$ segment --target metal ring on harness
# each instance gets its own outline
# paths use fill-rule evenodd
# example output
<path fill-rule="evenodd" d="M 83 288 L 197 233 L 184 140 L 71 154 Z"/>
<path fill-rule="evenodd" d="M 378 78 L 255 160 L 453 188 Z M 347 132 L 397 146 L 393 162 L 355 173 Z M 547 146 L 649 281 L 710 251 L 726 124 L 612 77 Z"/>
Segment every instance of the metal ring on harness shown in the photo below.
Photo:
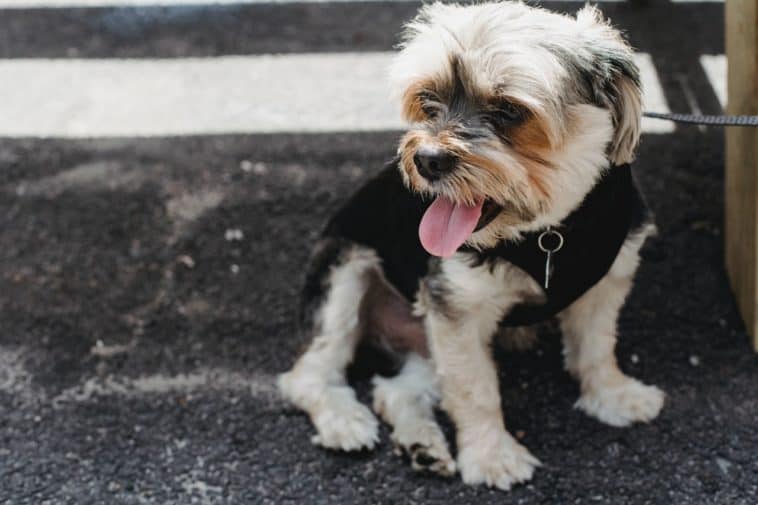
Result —
<path fill-rule="evenodd" d="M 563 247 L 564 243 L 564 239 L 563 235 L 559 232 L 555 230 L 551 229 L 547 229 L 541 233 L 538 237 L 537 243 L 540 250 L 546 253 L 554 253 L 558 251 Z M 555 236 L 558 241 L 557 245 L 553 249 L 547 248 L 543 241 L 549 236 Z"/>

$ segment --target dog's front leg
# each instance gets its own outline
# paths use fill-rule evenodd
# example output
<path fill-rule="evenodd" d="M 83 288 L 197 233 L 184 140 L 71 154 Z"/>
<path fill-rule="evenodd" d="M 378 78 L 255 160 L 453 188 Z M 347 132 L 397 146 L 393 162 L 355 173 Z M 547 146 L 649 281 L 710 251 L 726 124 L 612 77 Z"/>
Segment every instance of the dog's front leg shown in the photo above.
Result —
<path fill-rule="evenodd" d="M 581 396 L 576 406 L 587 413 L 612 426 L 623 427 L 635 422 L 648 422 L 658 415 L 664 403 L 664 393 L 656 387 L 646 385 L 626 375 L 619 369 L 615 353 L 617 317 L 632 286 L 632 278 L 638 263 L 638 251 L 648 231 L 644 230 L 626 242 L 610 271 L 603 279 L 560 315 L 563 336 L 565 363 L 567 370 L 581 382 Z"/>
<path fill-rule="evenodd" d="M 503 314 L 513 303 L 513 293 L 508 292 L 506 278 L 514 269 L 503 267 L 492 270 L 485 267 L 470 268 L 452 259 L 429 278 L 422 289 L 425 312 L 425 323 L 442 390 L 442 405 L 452 418 L 457 428 L 458 464 L 464 482 L 471 484 L 483 483 L 506 490 L 514 484 L 530 479 L 539 461 L 533 456 L 506 431 L 502 414 L 497 373 L 490 347 L 492 337 Z"/>

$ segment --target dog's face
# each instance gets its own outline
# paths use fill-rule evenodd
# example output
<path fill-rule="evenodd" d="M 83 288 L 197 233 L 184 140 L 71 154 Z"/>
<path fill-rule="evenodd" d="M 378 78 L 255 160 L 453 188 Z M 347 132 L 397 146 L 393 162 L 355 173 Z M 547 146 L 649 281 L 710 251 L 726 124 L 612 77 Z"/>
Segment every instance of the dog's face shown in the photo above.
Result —
<path fill-rule="evenodd" d="M 473 6 L 433 4 L 425 7 L 406 30 L 402 49 L 392 66 L 391 77 L 410 128 L 399 143 L 400 169 L 409 188 L 435 199 L 423 219 L 419 231 L 422 244 L 432 254 L 443 257 L 452 255 L 463 243 L 484 248 L 527 229 L 556 224 L 578 205 L 608 164 L 630 162 L 639 138 L 641 106 L 638 72 L 629 46 L 601 17 L 598 11 L 588 6 L 574 18 L 515 3 L 503 2 Z"/>

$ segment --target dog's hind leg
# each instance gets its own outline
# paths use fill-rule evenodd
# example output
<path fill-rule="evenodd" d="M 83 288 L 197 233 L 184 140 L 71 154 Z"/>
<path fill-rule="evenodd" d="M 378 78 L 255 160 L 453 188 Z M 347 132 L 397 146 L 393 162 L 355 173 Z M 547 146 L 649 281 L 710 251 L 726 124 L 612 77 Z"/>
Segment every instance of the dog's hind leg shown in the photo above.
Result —
<path fill-rule="evenodd" d="M 372 250 L 355 245 L 342 243 L 336 246 L 332 243 L 325 245 L 339 253 L 318 267 L 324 272 L 310 280 L 320 291 L 311 323 L 314 338 L 312 343 L 290 371 L 281 375 L 278 384 L 281 392 L 285 398 L 308 413 L 317 431 L 312 441 L 327 448 L 350 451 L 374 447 L 378 439 L 378 421 L 368 408 L 358 401 L 354 391 L 346 381 L 345 370 L 352 360 L 363 331 L 360 315 L 361 300 L 367 291 L 379 265 L 379 260 Z"/>
<path fill-rule="evenodd" d="M 431 362 L 414 353 L 410 353 L 399 374 L 390 378 L 377 377 L 373 378 L 374 390 L 374 409 L 393 429 L 391 437 L 396 449 L 409 457 L 414 470 L 429 471 L 445 476 L 454 475 L 456 468 L 455 463 L 450 454 L 445 437 L 434 416 L 434 407 L 439 399 L 436 376 Z"/>

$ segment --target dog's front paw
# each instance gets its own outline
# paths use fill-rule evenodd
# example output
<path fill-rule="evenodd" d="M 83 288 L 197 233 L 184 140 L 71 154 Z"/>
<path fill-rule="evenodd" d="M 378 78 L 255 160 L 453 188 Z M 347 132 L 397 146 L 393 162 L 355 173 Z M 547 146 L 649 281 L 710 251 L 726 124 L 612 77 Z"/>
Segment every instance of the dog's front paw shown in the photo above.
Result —
<path fill-rule="evenodd" d="M 504 431 L 495 441 L 490 440 L 479 440 L 474 444 L 463 447 L 460 451 L 458 457 L 458 465 L 464 482 L 472 485 L 484 483 L 491 487 L 496 487 L 503 490 L 508 490 L 515 484 L 530 480 L 536 467 L 541 463 L 528 450 Z"/>
<path fill-rule="evenodd" d="M 634 379 L 628 378 L 620 386 L 604 388 L 597 388 L 586 391 L 577 402 L 575 407 L 605 423 L 617 427 L 624 427 L 636 422 L 649 422 L 659 415 L 664 403 L 665 395 L 658 387 L 648 386 Z"/>
<path fill-rule="evenodd" d="M 316 428 L 318 433 L 312 437 L 311 441 L 315 444 L 331 449 L 347 451 L 353 451 L 365 449 L 373 449 L 378 441 L 378 422 L 376 418 L 367 407 L 346 395 L 346 398 L 332 397 L 325 407 L 312 415 L 311 419 Z"/>

